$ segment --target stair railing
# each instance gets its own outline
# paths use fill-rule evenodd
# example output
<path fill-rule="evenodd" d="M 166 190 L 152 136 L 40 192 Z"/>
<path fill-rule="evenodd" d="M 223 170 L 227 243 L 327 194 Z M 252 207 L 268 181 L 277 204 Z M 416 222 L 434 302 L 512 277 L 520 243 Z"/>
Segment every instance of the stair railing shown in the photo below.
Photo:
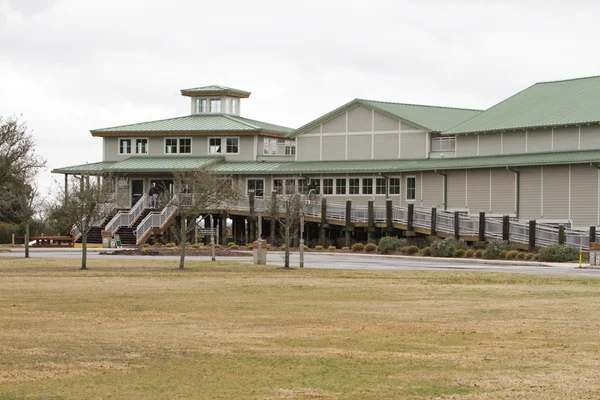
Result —
<path fill-rule="evenodd" d="M 114 194 L 109 200 L 109 202 L 105 203 L 101 208 L 99 212 L 100 217 L 92 223 L 90 227 L 97 227 L 101 226 L 104 221 L 105 221 L 107 217 L 117 206 L 114 202 Z M 82 234 L 76 225 L 77 224 L 73 224 L 71 231 L 71 235 L 74 237 L 74 241 L 77 241 L 82 235 Z"/>
<path fill-rule="evenodd" d="M 116 214 L 106 225 L 104 229 L 109 232 L 115 234 L 119 228 L 124 226 L 128 227 L 132 225 L 142 212 L 148 207 L 149 203 L 149 198 L 147 194 L 144 194 L 129 211 L 122 211 Z"/>
<path fill-rule="evenodd" d="M 136 244 L 139 245 L 149 231 L 155 228 L 163 229 L 172 216 L 176 214 L 178 210 L 175 199 L 175 196 L 160 212 L 154 211 L 150 212 L 136 228 L 135 232 L 136 238 Z"/>

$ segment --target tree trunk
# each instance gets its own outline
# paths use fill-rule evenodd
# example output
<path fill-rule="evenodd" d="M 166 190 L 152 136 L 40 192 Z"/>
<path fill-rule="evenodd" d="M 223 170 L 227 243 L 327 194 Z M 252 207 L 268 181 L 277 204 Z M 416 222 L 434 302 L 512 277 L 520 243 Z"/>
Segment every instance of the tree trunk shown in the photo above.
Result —
<path fill-rule="evenodd" d="M 85 230 L 82 230 L 82 262 L 81 269 L 85 270 L 86 268 L 87 270 L 87 229 L 83 229 Z"/>
<path fill-rule="evenodd" d="M 289 267 L 290 269 L 290 247 L 291 243 L 290 236 L 290 231 L 289 222 L 285 227 L 285 236 L 284 240 L 285 242 L 284 263 L 284 268 L 288 269 Z"/>
<path fill-rule="evenodd" d="M 29 221 L 26 222 L 25 231 L 25 240 L 24 244 L 25 248 L 25 258 L 29 258 L 29 240 L 30 234 L 29 225 Z"/>
<path fill-rule="evenodd" d="M 184 217 L 182 217 L 180 223 L 180 258 L 179 269 L 184 269 L 185 258 L 186 236 L 186 225 L 187 219 Z"/>

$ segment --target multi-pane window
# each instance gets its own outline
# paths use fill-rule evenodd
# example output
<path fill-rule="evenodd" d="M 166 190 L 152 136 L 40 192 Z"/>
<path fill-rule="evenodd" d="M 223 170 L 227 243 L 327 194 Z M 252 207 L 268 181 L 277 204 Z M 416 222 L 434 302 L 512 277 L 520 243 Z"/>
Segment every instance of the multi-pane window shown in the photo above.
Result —
<path fill-rule="evenodd" d="M 323 194 L 325 195 L 329 195 L 333 194 L 333 179 L 331 178 L 327 178 L 323 179 Z"/>
<path fill-rule="evenodd" d="M 196 113 L 206 113 L 207 111 L 207 99 L 205 98 L 196 98 L 196 105 L 195 107 Z"/>
<path fill-rule="evenodd" d="M 217 154 L 221 153 L 221 138 L 209 138 L 209 154 Z"/>
<path fill-rule="evenodd" d="M 315 194 L 320 194 L 320 179 L 310 179 L 309 188 L 309 190 L 313 189 L 315 190 Z"/>
<path fill-rule="evenodd" d="M 131 154 L 132 150 L 131 145 L 131 139 L 119 139 L 119 154 Z"/>
<path fill-rule="evenodd" d="M 165 153 L 168 154 L 191 154 L 191 138 L 165 138 Z"/>
<path fill-rule="evenodd" d="M 389 194 L 400 194 L 400 178 L 389 178 Z"/>
<path fill-rule="evenodd" d="M 298 187 L 299 193 L 306 194 L 308 191 L 308 183 L 307 179 L 300 178 L 299 180 L 298 178 Z"/>
<path fill-rule="evenodd" d="M 363 178 L 362 183 L 362 194 L 373 194 L 373 179 L 371 178 Z"/>
<path fill-rule="evenodd" d="M 285 155 L 295 155 L 296 153 L 296 148 L 295 141 L 287 140 L 285 142 Z"/>
<path fill-rule="evenodd" d="M 416 198 L 416 177 L 407 177 L 406 180 L 406 199 L 409 200 L 415 200 Z"/>
<path fill-rule="evenodd" d="M 229 113 L 230 109 L 230 100 L 231 99 L 227 98 L 225 100 L 225 113 Z"/>
<path fill-rule="evenodd" d="M 268 155 L 276 155 L 277 153 L 277 139 L 273 138 L 264 138 L 263 141 L 263 154 Z"/>
<path fill-rule="evenodd" d="M 273 182 L 273 190 L 278 194 L 282 194 L 283 192 L 283 179 L 274 179 Z"/>
<path fill-rule="evenodd" d="M 213 113 L 220 113 L 221 111 L 221 100 L 219 99 L 211 99 L 210 102 L 210 112 Z"/>
<path fill-rule="evenodd" d="M 346 194 L 346 179 L 344 178 L 337 178 L 336 181 L 336 194 L 341 195 Z"/>
<path fill-rule="evenodd" d="M 292 194 L 296 193 L 296 180 L 294 179 L 286 179 L 285 182 L 285 190 L 286 194 Z"/>
<path fill-rule="evenodd" d="M 237 114 L 237 106 L 239 99 L 232 99 L 231 108 L 232 115 L 233 114 Z"/>
<path fill-rule="evenodd" d="M 360 179 L 358 178 L 349 178 L 349 194 L 360 194 Z"/>
<path fill-rule="evenodd" d="M 456 139 L 455 137 L 440 137 L 436 138 L 432 138 L 432 144 L 431 151 L 435 152 L 446 151 L 455 151 L 455 147 Z"/>
<path fill-rule="evenodd" d="M 148 152 L 148 139 L 136 139 L 136 154 L 147 154 Z"/>
<path fill-rule="evenodd" d="M 253 190 L 256 197 L 263 197 L 264 195 L 264 180 L 262 179 L 248 179 L 247 182 L 247 189 L 248 191 Z"/>
<path fill-rule="evenodd" d="M 376 178 L 376 194 L 386 194 L 386 178 Z"/>
<path fill-rule="evenodd" d="M 239 138 L 227 138 L 226 141 L 226 152 L 230 154 L 233 153 L 239 153 Z"/>

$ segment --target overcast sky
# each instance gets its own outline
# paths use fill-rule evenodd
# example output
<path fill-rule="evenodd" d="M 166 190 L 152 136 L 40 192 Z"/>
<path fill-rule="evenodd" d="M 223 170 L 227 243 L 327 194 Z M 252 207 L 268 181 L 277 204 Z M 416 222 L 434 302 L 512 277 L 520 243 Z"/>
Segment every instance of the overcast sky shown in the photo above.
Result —
<path fill-rule="evenodd" d="M 484 109 L 537 82 L 600 75 L 597 20 L 600 13 L 600 1 L 429 0 L 409 1 L 249 0 L 159 0 L 0 0 L 0 116 L 22 114 L 35 138 L 38 152 L 48 160 L 48 169 L 38 177 L 42 187 L 52 184 L 50 169 L 102 161 L 102 138 L 91 138 L 90 129 L 189 115 L 189 100 L 178 93 L 183 88 L 219 84 L 253 92 L 250 98 L 242 101 L 242 116 L 296 128 L 355 98 Z M 54 175 L 60 182 L 63 175 Z"/>

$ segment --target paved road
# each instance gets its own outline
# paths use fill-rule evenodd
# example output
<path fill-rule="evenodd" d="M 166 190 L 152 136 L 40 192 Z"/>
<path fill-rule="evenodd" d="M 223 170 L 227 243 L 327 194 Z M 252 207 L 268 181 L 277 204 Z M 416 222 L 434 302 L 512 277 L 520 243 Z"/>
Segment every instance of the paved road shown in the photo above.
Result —
<path fill-rule="evenodd" d="M 312 268 L 379 270 L 456 270 L 535 274 L 546 275 L 552 274 L 594 277 L 600 278 L 600 269 L 578 268 L 577 264 L 547 264 L 507 262 L 501 262 L 487 263 L 483 260 L 447 259 L 407 257 L 391 257 L 372 255 L 339 254 L 323 253 L 305 253 L 305 268 Z M 29 252 L 31 258 L 81 258 L 80 249 L 35 249 Z M 93 259 L 103 259 L 108 258 L 117 259 L 142 259 L 147 260 L 150 256 L 122 256 L 101 254 L 94 248 L 88 252 L 88 258 Z M 283 253 L 268 252 L 268 263 L 272 265 L 283 266 Z M 23 250 L 0 253 L 0 257 L 23 257 Z M 251 262 L 251 257 L 223 257 L 222 259 Z M 298 253 L 294 253 L 291 257 L 291 266 L 299 266 L 299 261 Z M 210 260 L 210 257 L 187 256 L 185 260 Z M 178 256 L 160 256 L 161 259 L 177 260 Z"/>

